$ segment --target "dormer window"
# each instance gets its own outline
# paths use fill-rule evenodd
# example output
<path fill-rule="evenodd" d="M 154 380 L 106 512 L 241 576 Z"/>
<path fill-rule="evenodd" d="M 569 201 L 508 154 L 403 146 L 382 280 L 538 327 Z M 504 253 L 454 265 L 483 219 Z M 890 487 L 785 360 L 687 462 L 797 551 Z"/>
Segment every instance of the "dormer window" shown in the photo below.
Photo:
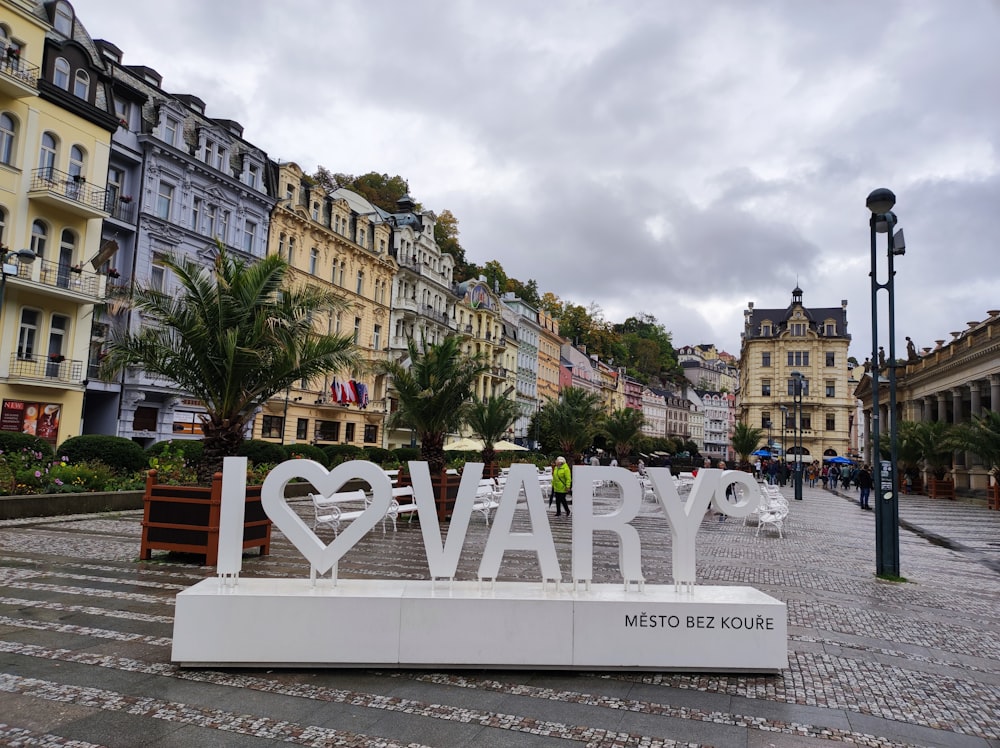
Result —
<path fill-rule="evenodd" d="M 90 75 L 84 70 L 78 70 L 75 76 L 74 87 L 73 93 L 77 97 L 85 100 L 89 100 L 90 82 Z"/>
<path fill-rule="evenodd" d="M 70 74 L 71 70 L 69 62 L 65 58 L 59 57 L 54 61 L 53 79 L 53 83 L 58 87 L 69 92 L 70 82 Z"/>
<path fill-rule="evenodd" d="M 55 7 L 54 13 L 53 24 L 56 31 L 66 36 L 72 36 L 73 22 L 74 17 L 72 8 L 67 2 L 58 2 Z"/>
<path fill-rule="evenodd" d="M 762 323 L 760 329 L 761 335 L 766 337 L 771 335 L 772 328 L 770 323 Z"/>

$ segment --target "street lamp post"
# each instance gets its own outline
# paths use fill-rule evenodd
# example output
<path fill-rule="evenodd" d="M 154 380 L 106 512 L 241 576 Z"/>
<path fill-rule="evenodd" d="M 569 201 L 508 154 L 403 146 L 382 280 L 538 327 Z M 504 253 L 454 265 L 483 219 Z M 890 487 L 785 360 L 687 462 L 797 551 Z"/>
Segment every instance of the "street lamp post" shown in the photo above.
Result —
<path fill-rule="evenodd" d="M 786 462 L 787 449 L 786 448 L 786 438 L 787 416 L 788 407 L 784 405 L 779 405 L 779 408 L 782 412 L 782 439 L 781 443 L 782 455 L 782 461 Z"/>
<path fill-rule="evenodd" d="M 802 475 L 802 410 L 803 382 L 804 378 L 801 372 L 793 371 L 791 375 L 793 380 L 793 399 L 795 410 L 794 437 L 795 451 L 794 488 L 794 500 L 802 500 L 803 496 Z"/>
<path fill-rule="evenodd" d="M 897 452 L 896 373 L 894 301 L 894 257 L 906 253 L 902 230 L 893 234 L 897 219 L 892 210 L 895 204 L 895 194 L 888 189 L 879 188 L 869 194 L 865 203 L 870 211 L 872 351 L 870 370 L 872 385 L 872 443 L 873 461 L 879 467 L 875 510 L 876 530 L 876 569 L 879 576 L 899 577 L 899 541 Z M 878 353 L 878 293 L 881 289 L 886 291 L 889 350 L 886 362 L 889 397 L 888 417 L 889 421 L 890 458 L 887 467 L 881 459 L 880 442 L 880 415 L 879 388 L 881 377 Z M 887 233 L 887 280 L 881 284 L 877 278 L 877 233 Z"/>

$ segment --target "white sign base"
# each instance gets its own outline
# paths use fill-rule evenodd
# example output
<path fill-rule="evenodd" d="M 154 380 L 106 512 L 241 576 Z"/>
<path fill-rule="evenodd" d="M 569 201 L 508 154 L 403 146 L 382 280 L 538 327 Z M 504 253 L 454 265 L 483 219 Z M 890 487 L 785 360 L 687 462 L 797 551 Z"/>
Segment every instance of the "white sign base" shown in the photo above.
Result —
<path fill-rule="evenodd" d="M 172 659 L 183 666 L 265 667 L 281 666 L 457 668 L 618 669 L 777 672 L 787 667 L 787 617 L 785 604 L 751 587 L 692 586 L 679 592 L 672 586 L 649 585 L 626 590 L 623 585 L 597 584 L 588 590 L 510 582 L 487 583 L 416 580 L 321 580 L 241 578 L 234 587 L 209 578 L 177 594 Z"/>

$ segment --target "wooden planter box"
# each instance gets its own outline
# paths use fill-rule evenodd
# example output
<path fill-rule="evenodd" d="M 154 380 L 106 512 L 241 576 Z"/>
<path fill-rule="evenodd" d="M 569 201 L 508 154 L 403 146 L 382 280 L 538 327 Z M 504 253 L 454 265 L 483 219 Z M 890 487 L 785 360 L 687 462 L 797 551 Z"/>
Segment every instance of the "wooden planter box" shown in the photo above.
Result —
<path fill-rule="evenodd" d="M 955 499 L 955 488 L 953 480 L 943 479 L 928 478 L 927 482 L 928 494 L 929 498 Z"/>
<path fill-rule="evenodd" d="M 144 512 L 143 516 L 140 557 L 148 561 L 154 549 L 204 555 L 206 566 L 217 565 L 221 505 L 222 473 L 215 473 L 211 487 L 199 486 L 176 486 L 156 483 L 156 470 L 149 470 L 143 500 Z M 246 503 L 244 520 L 243 549 L 260 548 L 261 555 L 269 554 L 271 526 L 261 504 L 261 486 L 248 486 L 246 490 Z"/>
<path fill-rule="evenodd" d="M 461 475 L 443 472 L 437 475 L 431 475 L 431 479 L 439 523 L 451 519 L 461 479 Z M 400 469 L 398 479 L 398 486 L 409 486 L 413 484 L 405 469 Z"/>
<path fill-rule="evenodd" d="M 988 503 L 987 505 L 989 509 L 996 510 L 1000 510 L 1000 484 L 996 484 L 990 487 L 989 486 L 987 497 Z"/>

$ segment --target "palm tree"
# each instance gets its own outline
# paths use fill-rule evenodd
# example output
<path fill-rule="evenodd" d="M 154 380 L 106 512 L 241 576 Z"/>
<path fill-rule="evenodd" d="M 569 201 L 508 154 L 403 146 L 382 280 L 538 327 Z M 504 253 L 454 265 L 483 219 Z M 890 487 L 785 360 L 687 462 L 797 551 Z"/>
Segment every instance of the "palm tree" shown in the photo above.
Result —
<path fill-rule="evenodd" d="M 951 441 L 952 426 L 942 421 L 933 421 L 929 422 L 902 422 L 897 433 L 897 459 L 900 446 L 908 454 L 917 454 L 924 464 L 924 468 L 938 480 L 943 479 L 952 458 L 953 447 Z"/>
<path fill-rule="evenodd" d="M 600 408 L 600 395 L 575 387 L 567 387 L 561 392 L 559 400 L 552 400 L 546 403 L 539 413 L 542 429 L 554 439 L 563 455 L 569 460 L 574 460 L 581 455 L 583 451 L 592 445 L 594 436 L 598 432 L 603 415 Z"/>
<path fill-rule="evenodd" d="M 408 343 L 409 366 L 397 361 L 383 362 L 377 369 L 389 375 L 398 398 L 398 408 L 389 421 L 390 427 L 414 428 L 420 441 L 422 459 L 427 461 L 432 475 L 438 475 L 445 468 L 444 438 L 449 433 L 458 431 L 465 419 L 468 405 L 473 395 L 477 377 L 489 368 L 487 361 L 482 356 L 468 356 L 461 351 L 461 337 L 452 334 L 438 344 L 425 344 L 422 352 L 412 338 Z"/>
<path fill-rule="evenodd" d="M 203 403 L 204 455 L 198 469 L 199 478 L 204 480 L 220 469 L 223 457 L 235 454 L 257 409 L 271 397 L 299 380 L 310 380 L 330 373 L 358 368 L 362 362 L 350 336 L 318 334 L 313 328 L 313 315 L 343 309 L 346 303 L 337 295 L 313 286 L 288 288 L 285 283 L 290 265 L 285 260 L 273 255 L 252 263 L 229 254 L 219 243 L 218 254 L 210 268 L 188 259 L 164 259 L 164 265 L 177 280 L 178 291 L 168 293 L 150 286 L 138 286 L 127 293 L 124 304 L 140 312 L 145 323 L 138 331 L 123 329 L 115 331 L 101 365 L 102 378 L 109 379 L 126 366 L 137 366 L 176 385 L 178 389 Z"/>
<path fill-rule="evenodd" d="M 618 462 L 622 464 L 643 437 L 642 428 L 646 421 L 641 411 L 631 408 L 624 408 L 613 412 L 603 420 L 601 431 L 609 440 L 611 448 L 615 451 Z"/>
<path fill-rule="evenodd" d="M 743 422 L 739 422 L 735 425 L 731 441 L 734 450 L 740 457 L 741 468 L 748 466 L 750 462 L 749 458 L 754 451 L 756 451 L 759 444 L 765 433 L 764 429 L 760 428 L 752 427 Z"/>
<path fill-rule="evenodd" d="M 973 417 L 972 421 L 956 425 L 951 432 L 949 440 L 949 446 L 974 453 L 987 465 L 991 474 L 996 475 L 1000 468 L 1000 412 L 987 410 L 979 417 Z"/>
<path fill-rule="evenodd" d="M 482 457 L 485 464 L 490 465 L 495 461 L 494 443 L 502 440 L 507 431 L 516 420 L 519 414 L 519 408 L 517 402 L 503 397 L 489 397 L 484 402 L 472 402 L 467 409 L 466 422 L 474 435 L 483 442 Z"/>

